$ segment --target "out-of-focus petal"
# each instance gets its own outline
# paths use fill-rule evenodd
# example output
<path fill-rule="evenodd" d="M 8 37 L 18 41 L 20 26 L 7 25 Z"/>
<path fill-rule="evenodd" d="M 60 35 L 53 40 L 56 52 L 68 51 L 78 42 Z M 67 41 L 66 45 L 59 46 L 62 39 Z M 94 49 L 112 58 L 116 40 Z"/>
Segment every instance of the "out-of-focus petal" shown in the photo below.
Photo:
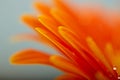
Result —
<path fill-rule="evenodd" d="M 18 34 L 16 35 L 11 38 L 13 42 L 16 41 L 14 42 L 25 41 L 35 41 L 40 42 L 41 41 L 39 36 L 34 34 L 28 33 L 24 33 L 22 34 Z"/>
<path fill-rule="evenodd" d="M 74 20 L 75 18 L 77 23 L 77 16 L 76 16 L 74 11 L 71 7 L 72 6 L 69 6 L 70 5 L 66 4 L 64 0 L 53 0 L 56 8 L 63 11 L 69 13 L 73 18 L 74 16 Z M 67 1 L 68 0 L 66 0 L 66 1 Z M 73 6 L 72 7 L 75 7 Z M 75 9 L 76 8 L 74 8 L 74 9 Z"/>
<path fill-rule="evenodd" d="M 45 2 L 44 4 L 39 2 L 35 2 L 34 5 L 34 6 L 39 12 L 43 14 L 51 16 L 50 15 L 50 6 L 46 5 L 45 6 Z"/>
<path fill-rule="evenodd" d="M 24 15 L 21 17 L 22 21 L 33 29 L 36 27 L 40 27 L 43 28 L 43 25 L 38 21 L 37 17 L 33 16 L 34 15 L 30 15 L 26 14 L 28 15 Z"/>
<path fill-rule="evenodd" d="M 77 20 L 73 18 L 75 17 L 72 17 L 69 13 L 62 11 L 58 9 L 51 9 L 51 13 L 53 17 L 57 20 L 64 26 L 69 27 L 67 28 L 71 29 L 76 32 L 79 32 L 78 29 L 79 31 L 78 26 L 80 26 L 79 23 L 78 23 L 75 21 L 73 20 Z"/>
<path fill-rule="evenodd" d="M 47 54 L 33 49 L 27 49 L 19 52 L 17 52 L 10 58 L 10 62 L 13 64 L 50 64 L 49 59 L 50 55 Z"/>
<path fill-rule="evenodd" d="M 88 80 L 86 79 L 85 79 L 79 76 L 79 77 L 74 75 L 68 74 L 64 74 L 62 75 L 57 77 L 55 80 Z"/>
<path fill-rule="evenodd" d="M 97 74 L 95 75 L 96 79 L 97 80 L 110 80 L 100 72 L 99 71 L 95 73 Z"/>

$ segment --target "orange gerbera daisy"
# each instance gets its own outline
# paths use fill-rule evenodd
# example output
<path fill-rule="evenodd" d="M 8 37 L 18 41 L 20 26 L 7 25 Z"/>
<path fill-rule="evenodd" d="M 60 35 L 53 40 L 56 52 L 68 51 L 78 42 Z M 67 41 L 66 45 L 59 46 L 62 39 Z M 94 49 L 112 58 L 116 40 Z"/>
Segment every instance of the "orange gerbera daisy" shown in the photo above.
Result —
<path fill-rule="evenodd" d="M 97 10 L 96 9 L 92 10 L 85 9 L 81 8 L 81 12 L 80 13 L 77 9 L 72 10 L 69 6 L 60 0 L 54 0 L 55 6 L 53 8 L 39 2 L 35 3 L 35 8 L 39 11 L 43 13 L 38 17 L 30 15 L 23 15 L 22 17 L 22 21 L 29 25 L 32 29 L 36 31 L 38 35 L 28 34 L 20 36 L 19 37 L 19 38 L 26 39 L 31 39 L 39 42 L 39 41 L 51 46 L 58 50 L 61 54 L 62 55 L 55 55 L 53 54 L 51 55 L 47 53 L 32 49 L 28 49 L 21 51 L 18 52 L 11 57 L 10 62 L 13 64 L 45 64 L 56 67 L 57 68 L 65 72 L 65 74 L 58 77 L 57 76 L 57 80 L 118 80 L 120 77 L 119 78 L 120 70 L 120 37 L 117 35 L 120 35 L 120 20 L 119 15 L 109 18 L 105 13 L 103 16 L 103 11 Z"/>

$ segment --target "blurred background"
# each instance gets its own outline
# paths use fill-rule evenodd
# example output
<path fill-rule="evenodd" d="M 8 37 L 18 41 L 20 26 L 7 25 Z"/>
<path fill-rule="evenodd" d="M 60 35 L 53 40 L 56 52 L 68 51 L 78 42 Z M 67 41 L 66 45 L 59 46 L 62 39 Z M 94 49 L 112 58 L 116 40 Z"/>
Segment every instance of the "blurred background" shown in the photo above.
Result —
<path fill-rule="evenodd" d="M 32 4 L 35 0 L 0 0 L 0 80 L 4 79 L 7 80 L 7 79 L 9 80 L 26 79 L 31 80 L 34 76 L 34 79 L 47 80 L 47 78 L 49 78 L 48 80 L 53 80 L 53 78 L 63 73 L 58 70 L 51 67 L 46 66 L 42 65 L 30 65 L 22 66 L 24 65 L 18 66 L 12 65 L 9 63 L 9 59 L 12 54 L 17 51 L 23 49 L 31 47 L 47 52 L 52 53 L 58 53 L 58 52 L 42 44 L 40 44 L 33 42 L 27 42 L 15 43 L 11 42 L 10 37 L 20 33 L 25 33 L 29 32 L 32 33 L 33 31 L 24 25 L 20 20 L 20 16 L 25 13 L 35 13 L 35 11 L 32 6 Z M 118 0 L 71 0 L 71 2 L 73 2 L 79 5 L 83 5 L 87 3 L 88 4 L 92 4 L 97 3 L 110 9 L 120 10 L 119 9 L 120 1 Z M 52 0 L 39 0 L 43 2 L 49 3 Z"/>

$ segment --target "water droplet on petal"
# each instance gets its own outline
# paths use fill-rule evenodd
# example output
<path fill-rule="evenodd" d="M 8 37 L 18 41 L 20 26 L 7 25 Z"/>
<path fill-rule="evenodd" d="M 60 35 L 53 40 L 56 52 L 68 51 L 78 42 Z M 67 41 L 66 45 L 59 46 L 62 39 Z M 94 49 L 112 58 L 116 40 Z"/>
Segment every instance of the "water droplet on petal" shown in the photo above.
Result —
<path fill-rule="evenodd" d="M 118 80 L 120 80 L 120 76 L 118 76 Z"/>
<path fill-rule="evenodd" d="M 117 69 L 114 65 L 113 70 L 115 70 L 116 72 Z"/>

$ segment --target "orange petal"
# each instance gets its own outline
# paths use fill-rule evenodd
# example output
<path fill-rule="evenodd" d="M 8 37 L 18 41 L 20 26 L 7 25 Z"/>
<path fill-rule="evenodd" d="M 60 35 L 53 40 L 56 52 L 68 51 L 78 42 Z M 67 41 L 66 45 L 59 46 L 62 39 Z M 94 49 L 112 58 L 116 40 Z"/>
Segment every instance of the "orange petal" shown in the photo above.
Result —
<path fill-rule="evenodd" d="M 65 0 L 53 0 L 55 5 L 55 7 L 59 8 L 58 9 L 68 13 L 76 19 L 76 16 L 73 10 L 72 9 L 74 7 L 73 4 L 71 9 L 71 6 L 70 6 L 65 2 L 63 1 Z"/>
<path fill-rule="evenodd" d="M 83 72 L 77 68 L 77 66 L 71 62 L 66 59 L 62 57 L 53 55 L 53 56 L 50 57 L 50 62 L 54 65 L 66 71 L 66 72 L 74 74 L 85 77 L 85 78 L 89 78 L 88 77 L 85 73 L 84 75 L 84 72 Z"/>
<path fill-rule="evenodd" d="M 79 39 L 79 36 L 76 34 L 72 30 L 70 30 L 67 28 L 64 27 L 64 26 L 61 26 L 59 27 L 59 32 L 61 35 L 71 46 L 73 46 L 73 48 L 75 48 L 79 52 L 78 54 L 76 52 L 75 54 L 77 57 L 82 56 L 85 59 L 86 62 L 88 62 L 87 64 L 88 64 L 87 66 L 89 65 L 89 66 L 92 65 L 92 67 L 95 69 L 96 68 L 96 66 L 98 66 L 98 65 L 96 65 L 95 60 L 93 60 L 93 57 L 90 51 L 86 48 L 85 44 L 83 45 L 83 42 L 81 41 L 81 39 Z M 80 42 L 81 42 L 81 43 Z M 93 61 L 92 60 L 93 60 Z M 89 64 L 90 64 L 90 65 Z"/>
<path fill-rule="evenodd" d="M 59 26 L 58 30 L 61 36 L 72 46 L 78 51 L 79 51 L 80 55 L 84 56 L 85 59 L 85 54 L 81 54 L 83 53 L 82 50 L 86 50 L 87 53 L 88 49 L 86 47 L 85 45 L 84 47 L 85 43 L 83 46 L 83 42 L 80 38 L 79 40 L 79 36 L 76 34 L 71 30 L 70 30 L 64 26 Z M 87 54 L 87 56 L 88 56 L 88 55 Z"/>
<path fill-rule="evenodd" d="M 62 75 L 56 78 L 55 80 L 87 80 L 83 78 L 82 77 L 69 74 L 65 74 L 63 75 Z"/>
<path fill-rule="evenodd" d="M 42 42 L 43 43 L 48 46 L 52 46 L 53 48 L 53 44 L 43 36 L 42 35 L 38 35 L 27 33 L 22 33 L 24 34 L 19 34 L 11 37 L 11 41 L 13 42 L 17 42 L 28 41 L 34 41 L 40 43 Z"/>
<path fill-rule="evenodd" d="M 96 78 L 96 80 L 110 80 L 100 72 L 98 72 L 100 71 L 96 72 L 95 76 Z"/>
<path fill-rule="evenodd" d="M 42 23 L 40 24 L 43 24 L 47 29 L 51 31 L 51 33 L 53 33 L 57 36 L 58 36 L 57 29 L 58 31 L 58 26 L 61 24 L 59 23 L 53 18 L 45 15 L 41 15 L 38 20 Z"/>
<path fill-rule="evenodd" d="M 15 54 L 10 58 L 10 62 L 13 64 L 50 64 L 49 61 L 49 56 L 51 56 L 45 53 L 41 52 L 40 52 L 36 50 L 32 49 L 28 49 L 18 52 Z"/>
<path fill-rule="evenodd" d="M 83 58 L 84 57 L 77 57 L 79 56 L 75 57 L 77 56 L 73 54 L 75 54 L 75 49 L 73 53 L 73 51 L 72 47 L 71 49 L 69 45 L 68 47 L 66 44 L 62 43 L 61 44 L 59 39 L 58 41 L 51 35 L 50 35 L 45 31 L 39 28 L 36 28 L 37 31 L 41 33 L 40 34 L 44 35 L 44 36 L 52 42 L 57 48 L 58 50 L 59 48 L 62 53 L 63 54 L 71 60 L 80 65 L 79 68 L 83 68 L 81 69 L 85 71 L 83 72 L 85 72 L 89 75 L 91 76 L 91 73 L 95 71 L 91 70 L 91 69 L 90 65 L 89 68 L 86 68 L 88 65 Z M 70 49 L 68 49 L 69 47 Z M 53 38 L 54 38 L 54 39 L 53 40 Z M 81 64 L 82 64 L 82 65 L 81 66 Z"/>
<path fill-rule="evenodd" d="M 112 41 L 114 49 L 117 49 L 115 50 L 120 49 L 120 37 L 117 35 L 120 35 L 120 24 L 116 23 L 117 25 L 118 26 L 113 26 L 112 31 L 111 35 L 112 33 Z M 120 20 L 119 19 L 119 21 L 120 21 Z"/>
<path fill-rule="evenodd" d="M 68 50 L 65 46 L 64 44 L 61 44 L 61 40 L 60 39 L 55 37 L 55 36 L 44 30 L 40 28 L 35 28 L 36 30 L 37 31 L 47 39 L 53 44 L 56 49 L 62 51 L 60 52 L 64 52 L 62 53 L 67 56 L 65 53 L 66 53 L 66 48 Z"/>
<path fill-rule="evenodd" d="M 21 41 L 27 41 L 25 40 L 29 41 L 32 40 L 30 41 L 35 41 L 39 42 L 40 41 L 40 37 L 34 34 L 26 33 L 22 33 L 24 34 L 18 34 L 14 36 L 10 39 L 13 39 L 11 40 L 16 42 Z"/>
<path fill-rule="evenodd" d="M 57 9 L 51 9 L 51 12 L 52 16 L 62 24 L 67 27 L 75 31 L 76 33 L 76 31 L 79 32 L 79 30 L 77 26 L 79 26 L 79 23 L 76 22 L 76 19 L 72 18 L 74 17 L 72 16 L 68 13 Z"/>
<path fill-rule="evenodd" d="M 44 4 L 39 2 L 35 2 L 37 3 L 34 3 L 35 8 L 40 12 L 46 15 L 49 15 L 50 17 L 50 11 L 49 13 L 50 9 L 50 6 Z"/>
<path fill-rule="evenodd" d="M 81 20 L 80 25 L 81 23 L 83 27 L 78 28 L 83 31 L 86 35 L 87 36 L 89 36 L 93 38 L 99 47 L 103 50 L 105 45 L 104 44 L 109 41 L 111 40 L 110 33 L 110 29 L 109 28 L 111 27 L 108 27 L 107 22 L 104 18 L 103 14 L 101 12 L 97 11 L 97 12 L 93 10 L 87 10 L 81 14 L 80 13 L 81 18 L 80 16 L 81 19 L 80 22 Z"/>
<path fill-rule="evenodd" d="M 35 27 L 39 27 L 43 28 L 43 25 L 38 21 L 37 17 L 33 16 L 34 15 L 30 15 L 26 14 L 28 15 L 24 15 L 21 17 L 22 21 L 32 28 L 34 29 Z"/>
<path fill-rule="evenodd" d="M 71 11 L 67 5 L 67 4 L 64 3 L 66 2 L 62 2 L 65 0 L 61 1 L 63 0 L 53 0 L 55 5 L 57 8 L 62 10 L 63 11 L 70 12 Z"/>

